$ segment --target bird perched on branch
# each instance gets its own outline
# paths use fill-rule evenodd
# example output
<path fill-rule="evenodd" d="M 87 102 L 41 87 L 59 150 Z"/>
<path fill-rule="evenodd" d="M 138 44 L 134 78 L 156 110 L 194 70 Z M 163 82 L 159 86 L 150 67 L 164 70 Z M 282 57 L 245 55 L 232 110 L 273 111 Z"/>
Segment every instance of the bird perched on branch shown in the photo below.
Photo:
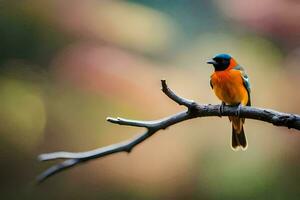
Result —
<path fill-rule="evenodd" d="M 247 147 L 247 142 L 243 127 L 244 122 L 245 124 L 245 119 L 239 117 L 240 113 L 240 107 L 243 105 L 251 106 L 250 95 L 250 86 L 248 77 L 243 68 L 236 62 L 234 58 L 227 54 L 219 54 L 207 62 L 208 64 L 212 64 L 215 70 L 213 74 L 211 75 L 210 84 L 216 95 L 222 102 L 220 109 L 220 116 L 223 111 L 224 105 L 238 106 L 237 112 L 237 116 L 229 116 L 229 119 L 232 123 L 232 147 L 235 151 L 240 148 L 244 151 Z"/>

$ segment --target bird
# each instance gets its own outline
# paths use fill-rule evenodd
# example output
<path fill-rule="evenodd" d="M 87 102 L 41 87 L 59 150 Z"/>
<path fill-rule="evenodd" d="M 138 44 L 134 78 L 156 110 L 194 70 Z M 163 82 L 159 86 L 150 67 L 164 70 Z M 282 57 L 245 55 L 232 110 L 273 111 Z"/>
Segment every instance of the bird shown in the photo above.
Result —
<path fill-rule="evenodd" d="M 251 92 L 249 78 L 242 66 L 239 65 L 236 61 L 231 55 L 222 53 L 216 55 L 211 59 L 206 62 L 214 66 L 214 71 L 210 78 L 210 84 L 215 94 L 222 102 L 220 106 L 220 116 L 222 116 L 223 110 L 225 105 L 238 106 L 236 116 L 229 116 L 229 119 L 232 125 L 232 131 L 231 146 L 233 150 L 240 150 L 238 149 L 246 150 L 248 145 L 246 137 L 243 126 L 245 122 L 245 118 L 240 118 L 240 112 L 241 106 L 251 106 L 251 101 L 250 94 Z"/>

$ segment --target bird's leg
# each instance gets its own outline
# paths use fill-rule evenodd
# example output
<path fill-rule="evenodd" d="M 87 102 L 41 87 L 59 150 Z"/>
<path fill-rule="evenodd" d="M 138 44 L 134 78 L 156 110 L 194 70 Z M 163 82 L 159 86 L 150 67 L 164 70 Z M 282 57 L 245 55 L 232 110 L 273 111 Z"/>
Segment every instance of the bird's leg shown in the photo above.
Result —
<path fill-rule="evenodd" d="M 240 102 L 237 107 L 236 114 L 239 118 L 241 110 L 242 105 Z"/>
<path fill-rule="evenodd" d="M 225 102 L 222 101 L 222 102 L 219 108 L 219 115 L 221 118 L 224 111 L 224 106 L 226 105 Z"/>

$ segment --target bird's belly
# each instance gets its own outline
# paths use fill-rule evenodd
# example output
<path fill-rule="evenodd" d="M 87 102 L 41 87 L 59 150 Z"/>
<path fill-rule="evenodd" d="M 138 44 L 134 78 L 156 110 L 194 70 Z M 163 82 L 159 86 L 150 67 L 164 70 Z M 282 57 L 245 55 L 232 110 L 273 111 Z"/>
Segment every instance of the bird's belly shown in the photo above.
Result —
<path fill-rule="evenodd" d="M 241 103 L 245 105 L 247 104 L 248 100 L 248 95 L 246 90 L 242 84 L 238 84 L 235 82 L 227 81 L 219 84 L 218 84 L 214 87 L 214 91 L 216 95 L 219 99 L 227 104 L 232 105 L 238 104 Z"/>

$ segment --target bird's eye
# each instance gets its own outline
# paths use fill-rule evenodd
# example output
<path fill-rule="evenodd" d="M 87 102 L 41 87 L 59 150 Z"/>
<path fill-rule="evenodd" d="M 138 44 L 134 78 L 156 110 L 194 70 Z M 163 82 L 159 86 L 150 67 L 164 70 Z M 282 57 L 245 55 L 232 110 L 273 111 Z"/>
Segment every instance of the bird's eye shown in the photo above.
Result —
<path fill-rule="evenodd" d="M 220 58 L 219 58 L 217 62 L 220 63 L 226 63 L 226 59 Z"/>
<path fill-rule="evenodd" d="M 223 59 L 219 58 L 217 58 L 213 59 L 218 63 L 222 63 L 223 61 Z"/>

